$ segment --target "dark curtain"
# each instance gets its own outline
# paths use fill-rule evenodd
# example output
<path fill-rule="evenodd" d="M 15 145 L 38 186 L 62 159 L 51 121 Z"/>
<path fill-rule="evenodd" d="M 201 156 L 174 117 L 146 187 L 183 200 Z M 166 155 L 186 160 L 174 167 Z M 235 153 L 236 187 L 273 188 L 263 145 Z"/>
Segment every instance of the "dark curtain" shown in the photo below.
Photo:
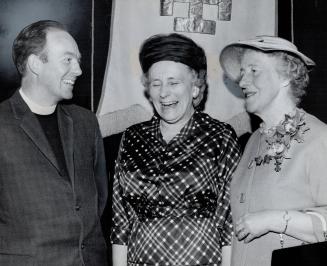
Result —
<path fill-rule="evenodd" d="M 310 84 L 306 94 L 300 106 L 310 113 L 316 116 L 327 124 L 327 107 L 326 109 L 327 93 L 326 87 L 327 81 L 327 25 L 326 21 L 327 7 L 327 1 L 323 0 L 313 0 L 309 1 L 303 0 L 293 0 L 293 7 L 294 21 L 293 25 L 294 39 L 294 43 L 298 48 L 302 52 L 314 60 L 317 65 L 315 69 L 310 74 Z M 291 41 L 291 0 L 280 0 L 278 3 L 278 35 Z"/>
<path fill-rule="evenodd" d="M 20 78 L 11 59 L 11 52 L 12 42 L 22 28 L 31 23 L 43 19 L 47 19 L 56 20 L 66 25 L 69 31 L 75 39 L 82 55 L 82 66 L 83 74 L 78 79 L 75 85 L 72 102 L 84 107 L 91 109 L 91 62 L 92 28 L 92 0 L 33 0 L 29 1 L 21 0 L 0 0 L 0 82 L 1 86 L 0 95 L 0 102 L 11 96 L 20 85 Z M 93 101 L 94 110 L 96 110 L 101 94 L 103 77 L 105 71 L 109 41 L 112 0 L 95 0 L 94 5 L 94 95 Z"/>

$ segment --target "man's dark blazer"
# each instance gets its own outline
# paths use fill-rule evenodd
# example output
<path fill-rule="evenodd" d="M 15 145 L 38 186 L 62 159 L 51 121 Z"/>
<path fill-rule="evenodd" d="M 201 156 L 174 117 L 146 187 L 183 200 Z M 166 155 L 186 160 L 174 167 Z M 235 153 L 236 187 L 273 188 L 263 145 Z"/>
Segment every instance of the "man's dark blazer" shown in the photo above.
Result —
<path fill-rule="evenodd" d="M 0 104 L 0 266 L 78 266 L 82 265 L 91 266 L 107 265 L 106 258 L 106 246 L 101 229 L 100 220 L 107 198 L 107 178 L 102 140 L 95 115 L 86 109 L 73 105 L 57 105 L 59 129 L 63 146 L 69 178 L 64 177 L 60 171 L 54 154 L 37 118 L 30 110 L 17 91 L 11 98 Z"/>

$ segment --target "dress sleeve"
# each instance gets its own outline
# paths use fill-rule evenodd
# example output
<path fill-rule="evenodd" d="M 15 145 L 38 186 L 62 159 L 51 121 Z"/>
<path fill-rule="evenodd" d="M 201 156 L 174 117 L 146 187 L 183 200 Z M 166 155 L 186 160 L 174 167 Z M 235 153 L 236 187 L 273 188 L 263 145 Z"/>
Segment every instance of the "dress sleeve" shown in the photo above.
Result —
<path fill-rule="evenodd" d="M 324 220 L 327 221 L 327 160 L 326 162 L 327 154 L 327 134 L 324 134 L 324 136 L 316 140 L 310 148 L 310 153 L 305 157 L 308 158 L 307 167 L 307 172 L 309 179 L 310 188 L 314 204 L 316 205 L 311 208 L 305 209 L 305 211 L 312 211 L 317 213 L 321 215 L 311 215 L 313 226 L 314 232 L 316 237 L 318 241 L 325 241 L 323 230 L 322 219 L 326 219 Z"/>
<path fill-rule="evenodd" d="M 112 210 L 112 222 L 111 235 L 110 239 L 112 244 L 127 245 L 128 243 L 129 231 L 129 223 L 128 214 L 126 208 L 126 203 L 123 197 L 123 190 L 124 188 L 122 183 L 122 179 L 124 175 L 125 171 L 124 167 L 122 163 L 122 156 L 125 151 L 124 144 L 125 136 L 125 132 L 122 137 L 121 143 L 120 145 L 118 157 L 115 166 L 115 171 L 113 183 Z"/>
<path fill-rule="evenodd" d="M 218 174 L 219 182 L 222 186 L 219 188 L 221 192 L 218 198 L 218 206 L 216 215 L 217 219 L 217 224 L 222 228 L 221 233 L 221 246 L 226 246 L 231 245 L 231 242 L 233 234 L 233 230 L 232 217 L 230 203 L 230 185 L 233 174 L 239 162 L 241 155 L 241 151 L 236 134 L 232 128 L 228 127 L 223 138 L 222 146 L 221 148 L 222 152 L 218 161 L 220 165 L 219 168 L 220 170 Z"/>

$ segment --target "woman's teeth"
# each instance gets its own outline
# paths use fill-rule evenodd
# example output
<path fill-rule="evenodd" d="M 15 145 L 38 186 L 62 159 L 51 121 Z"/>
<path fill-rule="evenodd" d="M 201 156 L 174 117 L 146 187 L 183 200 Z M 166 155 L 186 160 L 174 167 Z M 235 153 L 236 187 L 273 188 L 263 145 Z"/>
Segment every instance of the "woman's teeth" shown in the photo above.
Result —
<path fill-rule="evenodd" d="M 247 92 L 249 93 L 245 93 L 245 98 L 248 98 L 256 94 L 256 92 Z"/>
<path fill-rule="evenodd" d="M 175 102 L 169 102 L 161 103 L 162 105 L 166 107 L 169 106 L 176 104 L 177 104 L 177 101 L 173 101 Z"/>

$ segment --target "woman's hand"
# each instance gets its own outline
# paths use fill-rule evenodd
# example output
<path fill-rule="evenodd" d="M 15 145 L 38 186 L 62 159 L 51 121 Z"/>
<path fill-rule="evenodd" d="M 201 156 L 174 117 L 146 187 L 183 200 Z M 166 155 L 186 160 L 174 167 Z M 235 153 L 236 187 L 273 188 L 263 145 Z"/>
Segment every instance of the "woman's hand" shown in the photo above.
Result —
<path fill-rule="evenodd" d="M 126 266 L 128 265 L 127 258 L 127 246 L 115 244 L 113 244 L 112 247 L 112 265 L 115 266 Z"/>
<path fill-rule="evenodd" d="M 272 210 L 268 211 L 264 211 L 252 213 L 248 213 L 244 215 L 236 222 L 235 231 L 236 236 L 239 241 L 244 241 L 245 244 L 269 232 L 281 233 L 286 234 L 302 241 L 312 243 L 318 241 L 315 235 L 311 215 L 300 211 L 288 210 L 288 219 L 285 218 L 285 210 Z"/>
<path fill-rule="evenodd" d="M 260 211 L 262 212 L 248 213 L 241 217 L 236 223 L 235 230 L 236 236 L 239 241 L 244 241 L 245 244 L 251 241 L 255 238 L 257 238 L 271 231 L 276 231 L 278 232 L 283 231 L 283 225 L 282 221 L 283 217 L 283 211 Z"/>

